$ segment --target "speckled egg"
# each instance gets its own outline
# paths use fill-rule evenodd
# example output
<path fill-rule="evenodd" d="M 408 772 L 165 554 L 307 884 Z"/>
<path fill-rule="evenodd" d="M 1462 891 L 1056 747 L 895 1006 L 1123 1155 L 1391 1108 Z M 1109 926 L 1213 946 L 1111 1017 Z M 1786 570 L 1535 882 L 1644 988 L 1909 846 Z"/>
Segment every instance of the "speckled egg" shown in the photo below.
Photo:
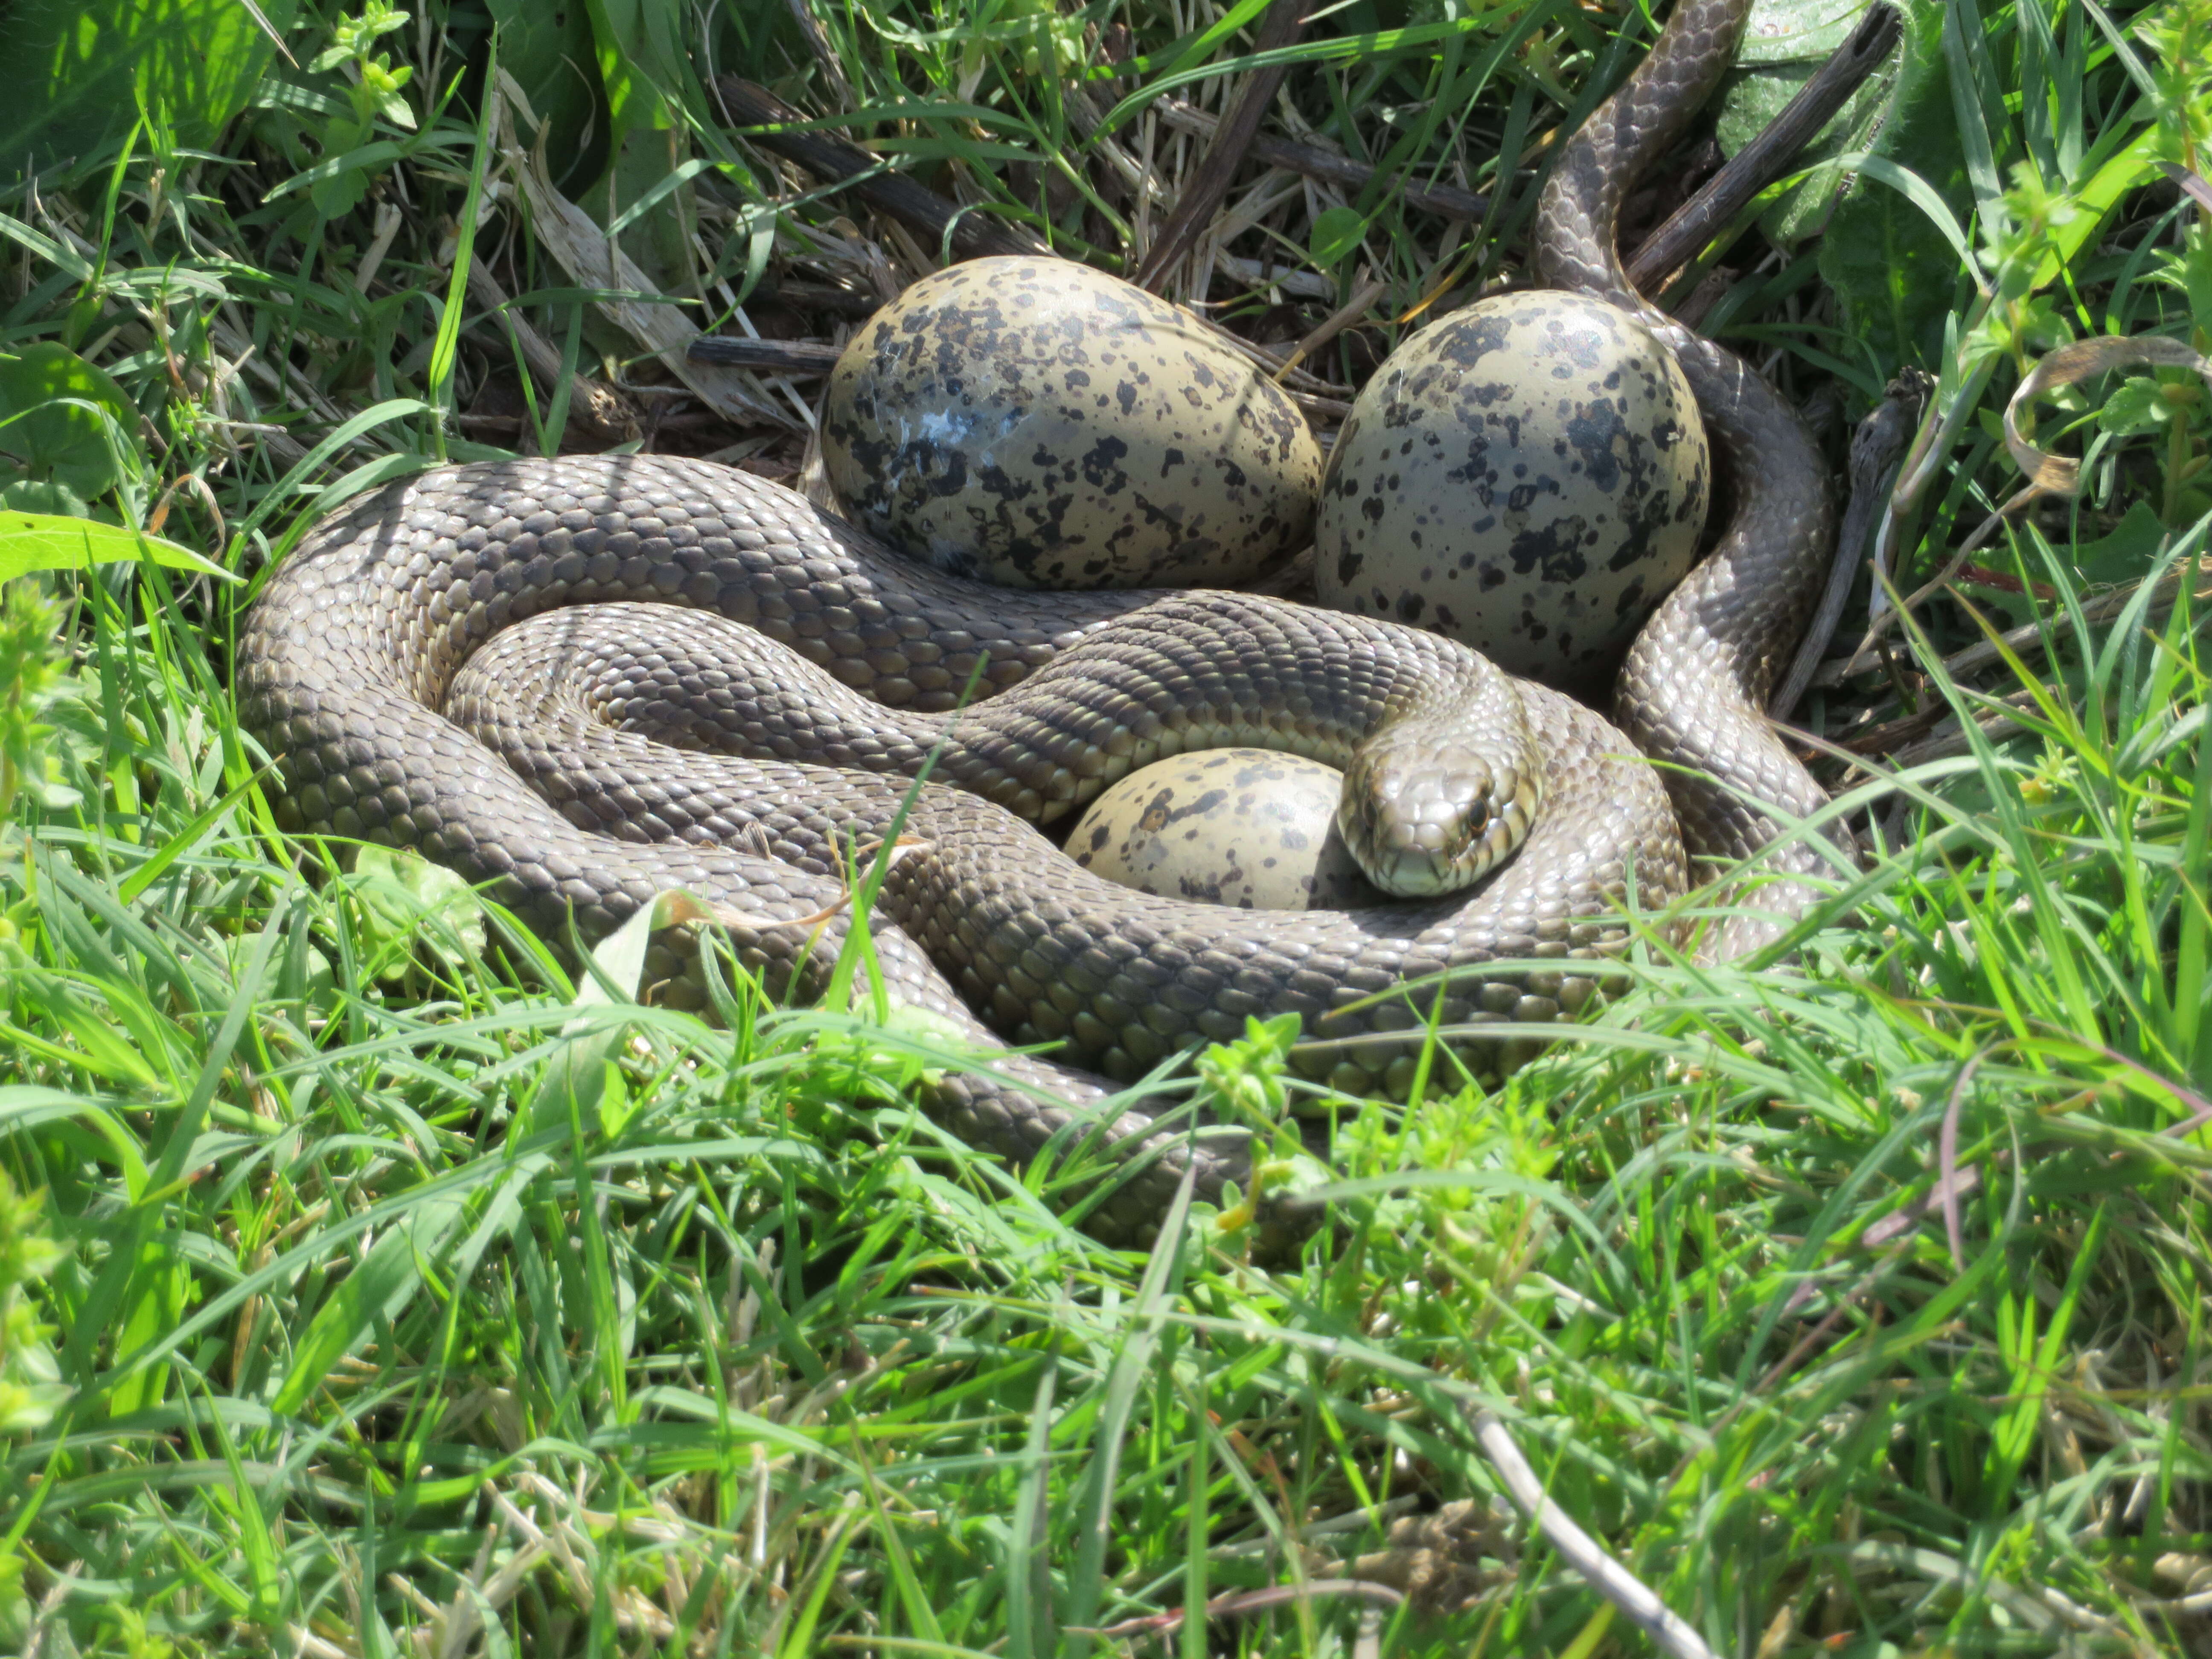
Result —
<path fill-rule="evenodd" d="M 1279 387 L 1181 309 L 1119 279 L 1075 263 L 1044 257 L 1003 257 L 966 261 L 923 278 L 873 315 L 851 339 L 830 378 L 821 431 L 825 471 L 848 513 L 864 526 L 939 568 L 1011 586 L 1050 589 L 1235 584 L 1309 541 L 1321 470 L 1320 449 L 1303 415 Z"/>
<path fill-rule="evenodd" d="M 1250 909 L 1352 908 L 1385 902 L 1366 881 L 1337 832 L 1335 818 L 1343 775 L 1309 758 L 1261 750 L 1227 747 L 1164 759 L 1115 782 L 1091 805 L 1066 843 L 1070 856 L 1094 872 L 1146 893 Z"/>
<path fill-rule="evenodd" d="M 1493 297 L 1440 319 L 1400 346 L 1362 390 L 1332 452 L 1316 527 L 1316 589 L 1324 605 L 1421 625 L 1471 643 L 1510 672 L 1571 690 L 1588 690 L 1607 675 L 1644 619 L 1693 565 L 1711 487 L 1710 451 L 1690 387 L 1669 351 L 1637 320 L 1615 307 L 1577 295 L 1533 292 Z"/>

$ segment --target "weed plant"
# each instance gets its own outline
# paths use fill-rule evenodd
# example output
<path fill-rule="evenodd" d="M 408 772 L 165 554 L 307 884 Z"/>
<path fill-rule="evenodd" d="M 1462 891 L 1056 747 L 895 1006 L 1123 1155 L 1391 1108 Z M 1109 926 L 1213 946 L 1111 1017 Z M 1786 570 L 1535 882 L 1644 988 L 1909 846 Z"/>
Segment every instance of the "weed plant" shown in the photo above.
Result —
<path fill-rule="evenodd" d="M 1635 1654 L 1645 1642 L 1504 1507 L 1468 1413 L 1498 1412 L 1557 1499 L 1727 1656 L 2167 1653 L 2212 1649 L 2212 1018 L 2207 1018 L 2209 395 L 2187 361 L 2125 362 L 2018 411 L 2022 435 L 2082 461 L 2077 490 L 2021 495 L 2002 420 L 2025 374 L 2065 343 L 2120 336 L 2212 352 L 2212 12 L 2202 1 L 1911 0 L 1899 64 L 1847 110 L 1815 161 L 1668 289 L 1841 433 L 1907 365 L 1937 376 L 1932 416 L 1889 531 L 1897 594 L 1973 556 L 1798 718 L 1862 763 L 1834 778 L 1870 854 L 1801 936 L 1796 971 L 1694 966 L 1655 923 L 1620 995 L 1498 1091 L 1461 1086 L 1444 1057 L 1419 1109 L 1306 1095 L 1335 1124 L 1331 1228 L 1289 1259 L 1258 1257 L 1236 1216 L 1179 1206 L 1150 1257 L 1104 1249 L 1062 1218 L 1057 1184 L 975 1157 L 905 1103 L 924 1053 L 848 1011 L 769 1009 L 739 981 L 722 1024 L 638 1004 L 624 939 L 582 972 L 418 860 L 279 837 L 228 693 L 230 643 L 254 580 L 338 501 L 439 460 L 556 449 L 575 433 L 577 375 L 628 401 L 645 442 L 805 480 L 805 389 L 736 374 L 708 408 L 545 237 L 526 167 L 590 214 L 686 328 L 824 337 L 939 254 L 722 125 L 712 76 L 738 72 L 944 193 L 1111 269 L 1134 265 L 1203 149 L 1192 124 L 1241 84 L 1261 0 L 902 0 L 733 5 L 58 0 L 0 15 L 15 98 L 0 117 L 0 1646 L 45 1655 L 743 1653 Z M 1382 167 L 1364 190 L 1248 171 L 1176 289 L 1277 360 L 1363 284 L 1375 299 L 1292 380 L 1322 419 L 1418 320 L 1526 271 L 1525 228 L 1555 140 L 1635 63 L 1651 24 L 1636 7 L 1357 0 L 1314 9 L 1267 130 Z M 1721 113 L 1726 143 L 1755 128 L 1850 20 L 1776 0 Z M 1218 1094 L 1282 1096 L 1284 1029 L 1261 1028 L 1203 1063 Z M 1479 224 L 1407 207 L 1395 174 L 1484 195 Z M 1289 1586 L 1213 1619 L 1171 1617 L 1221 1596 Z M 520 94 L 501 148 L 495 69 Z"/>

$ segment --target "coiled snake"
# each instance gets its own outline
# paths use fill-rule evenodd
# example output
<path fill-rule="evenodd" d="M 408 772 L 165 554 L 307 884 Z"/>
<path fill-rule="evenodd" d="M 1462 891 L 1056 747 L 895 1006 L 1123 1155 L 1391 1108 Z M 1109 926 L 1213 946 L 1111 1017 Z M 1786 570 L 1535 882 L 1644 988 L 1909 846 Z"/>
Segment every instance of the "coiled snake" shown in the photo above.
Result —
<path fill-rule="evenodd" d="M 1666 784 L 1599 718 L 1541 687 L 1517 688 L 1541 779 L 1516 776 L 1513 747 L 1473 761 L 1495 817 L 1510 817 L 1540 783 L 1543 808 L 1517 855 L 1470 892 L 1357 913 L 1251 913 L 1144 896 L 1087 875 L 1004 805 L 1048 813 L 1158 753 L 1231 742 L 1291 747 L 1339 763 L 1442 684 L 1498 694 L 1463 647 L 1391 624 L 1239 593 L 1030 594 L 986 587 L 912 563 L 785 489 L 712 464 L 659 457 L 576 457 L 441 468 L 382 489 L 319 530 L 270 579 L 249 614 L 237 659 L 241 720 L 280 762 L 282 826 L 415 847 L 489 890 L 547 936 L 602 936 L 658 894 L 677 888 L 735 913 L 734 949 L 776 995 L 817 992 L 846 927 L 765 926 L 836 908 L 851 846 L 888 832 L 914 771 L 950 726 L 944 775 L 994 798 L 929 785 L 905 826 L 924 845 L 890 866 L 873 935 L 886 991 L 975 1047 L 1057 1042 L 1053 1060 L 1001 1052 L 987 1073 L 951 1069 L 928 1085 L 932 1107 L 968 1138 L 1024 1159 L 1083 1110 L 1194 1041 L 1241 1036 L 1247 1015 L 1301 1014 L 1308 1073 L 1358 1092 L 1404 1092 L 1423 1024 L 1550 1021 L 1579 1007 L 1625 933 L 1621 902 L 1670 898 L 1686 879 L 1678 817 L 1696 851 L 1740 857 L 1774 835 L 1757 801 L 1800 817 L 1826 799 L 1756 713 L 1826 556 L 1827 489 L 1808 437 L 1775 392 L 1729 355 L 1641 306 L 1613 253 L 1613 220 L 1626 185 L 1676 133 L 1732 58 L 1747 0 L 1686 0 L 1637 74 L 1565 149 L 1541 203 L 1542 258 L 1555 279 L 1642 310 L 1680 356 L 1708 421 L 1734 459 L 1735 519 L 1713 554 L 1653 618 L 1623 672 L 1620 716 L 1644 753 L 1692 768 Z M 1211 1194 L 1244 1168 L 1236 1141 L 1164 1139 L 1134 1113 L 1110 1127 L 1152 1151 L 1091 1220 L 1094 1230 L 1143 1242 L 1188 1162 Z M 1516 1060 L 1524 1043 L 1455 1044 L 1479 1073 Z M 979 664 L 988 688 L 1023 688 L 948 717 Z M 672 956 L 647 968 L 678 1000 L 695 986 Z M 1363 1001 L 1407 981 L 1449 973 L 1443 991 Z"/>

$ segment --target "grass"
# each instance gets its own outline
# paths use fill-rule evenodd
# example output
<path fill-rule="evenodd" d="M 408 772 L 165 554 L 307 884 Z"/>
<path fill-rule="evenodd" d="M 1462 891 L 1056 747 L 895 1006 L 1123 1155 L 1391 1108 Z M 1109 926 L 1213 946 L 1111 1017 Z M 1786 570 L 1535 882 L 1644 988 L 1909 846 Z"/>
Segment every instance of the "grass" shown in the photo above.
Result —
<path fill-rule="evenodd" d="M 702 71 L 732 69 L 1079 256 L 1133 264 L 1197 155 L 1154 106 L 1166 91 L 1216 109 L 1247 66 L 1255 4 L 811 3 L 826 58 L 781 8 L 267 5 L 285 57 L 229 5 L 155 0 L 0 19 L 9 61 L 51 66 L 8 118 L 0 374 L 9 507 L 155 529 L 246 580 L 137 562 L 21 579 L 0 609 L 0 1642 L 43 1654 L 751 1653 L 1638 1653 L 1646 1644 L 1504 1509 L 1468 1413 L 1497 1410 L 1561 1503 L 1726 1655 L 2184 1653 L 2212 1645 L 2212 1030 L 2206 991 L 2212 756 L 2198 570 L 2212 517 L 2207 390 L 2185 369 L 2130 367 L 2038 404 L 2039 443 L 2084 459 L 2080 493 L 2021 502 L 2000 420 L 2027 369 L 2066 339 L 2151 334 L 2212 349 L 2212 230 L 2160 165 L 2204 173 L 2212 19 L 2199 0 L 2134 9 L 2041 0 L 1912 8 L 1904 62 L 1834 141 L 1875 155 L 1853 191 L 1773 202 L 1674 287 L 1840 432 L 1908 362 L 1938 374 L 1936 431 L 1892 528 L 1908 593 L 1978 533 L 1975 566 L 1892 635 L 1887 665 L 1822 690 L 1799 719 L 1845 745 L 1920 716 L 1873 776 L 1838 776 L 1877 849 L 1790 975 L 1694 968 L 1652 946 L 1622 997 L 1498 1091 L 1446 1093 L 1414 1113 L 1334 1100 L 1337 1225 L 1294 1260 L 1255 1261 L 1234 1220 L 1193 1207 L 1150 1259 L 1105 1250 L 900 1102 L 918 1058 L 850 1014 L 734 1005 L 722 1026 L 634 1004 L 621 943 L 585 975 L 422 866 L 278 838 L 227 697 L 228 646 L 250 582 L 336 501 L 432 460 L 558 444 L 571 382 L 520 367 L 524 322 L 670 447 L 802 477 L 805 388 L 737 377 L 719 410 L 690 399 L 541 234 L 483 116 L 490 40 L 548 125 L 544 167 L 696 325 L 818 337 L 933 253 L 715 127 Z M 1269 130 L 1488 194 L 1481 228 L 1275 174 L 1237 186 L 1182 294 L 1283 354 L 1365 280 L 1382 296 L 1311 362 L 1313 396 L 1340 398 L 1422 314 L 1516 274 L 1548 142 L 1633 61 L 1647 25 L 1632 10 L 1356 0 L 1309 23 Z M 1090 1634 L 1239 1592 L 1352 1577 L 1405 1596 L 1296 1595 L 1245 1615 Z M 1822 44 L 1782 30 L 1723 120 L 1753 125 Z M 1210 1062 L 1221 1087 L 1267 1096 L 1280 1058 L 1266 1033 Z M 1126 71 L 1073 90 L 1095 40 Z M 465 297 L 472 252 L 514 303 Z"/>

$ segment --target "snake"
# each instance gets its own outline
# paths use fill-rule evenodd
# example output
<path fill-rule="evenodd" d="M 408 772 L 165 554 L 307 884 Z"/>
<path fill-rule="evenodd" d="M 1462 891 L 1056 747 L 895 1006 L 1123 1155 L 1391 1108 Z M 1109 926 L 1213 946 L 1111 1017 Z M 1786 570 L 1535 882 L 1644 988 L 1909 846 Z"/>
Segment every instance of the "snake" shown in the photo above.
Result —
<path fill-rule="evenodd" d="M 924 1106 L 963 1139 L 1018 1161 L 1103 1146 L 1113 1157 L 1082 1224 L 1108 1241 L 1148 1245 L 1179 1188 L 1218 1202 L 1256 1174 L 1249 1131 L 1187 1123 L 1157 1082 L 1194 1046 L 1244 1036 L 1255 1019 L 1299 1015 L 1298 1073 L 1347 1093 L 1407 1097 L 1435 1029 L 1458 1076 L 1490 1080 L 1538 1050 L 1535 1031 L 1588 1006 L 1648 913 L 1686 890 L 1689 854 L 1741 860 L 1826 800 L 1759 712 L 1825 561 L 1830 505 L 1817 451 L 1790 407 L 1748 366 L 1650 307 L 1628 286 L 1613 243 L 1622 191 L 1676 135 L 1733 59 L 1747 0 L 1681 0 L 1644 64 L 1564 148 L 1540 202 L 1540 257 L 1549 276 L 1633 310 L 1673 348 L 1731 464 L 1735 514 L 1709 556 L 1653 617 L 1622 670 L 1616 726 L 1555 690 L 1506 678 L 1465 647 L 1410 628 L 1244 592 L 1014 592 L 927 568 L 773 482 L 699 459 L 641 454 L 574 455 L 439 466 L 381 487 L 313 528 L 253 597 L 234 659 L 240 725 L 276 763 L 270 796 L 280 829 L 414 848 L 460 873 L 548 939 L 594 942 L 672 890 L 705 906 L 731 956 L 776 1000 L 821 996 L 854 922 L 851 886 L 863 867 L 880 875 L 866 927 L 884 1002 L 912 1015 Z M 1235 743 L 1291 750 L 1346 768 L 1417 852 L 1412 899 L 1346 912 L 1249 912 L 1136 893 L 1082 871 L 1038 827 L 1159 755 Z M 703 1009 L 713 994 L 695 928 L 656 933 L 644 976 L 661 1000 Z M 1765 932 L 1722 932 L 1709 953 L 1752 949 L 1814 890 L 1789 883 L 1760 892 Z M 1438 877 L 1439 823 L 1474 861 Z M 1470 734 L 1473 711 L 1500 718 L 1502 736 Z M 1809 876 L 1820 860 L 1798 848 L 1782 873 Z"/>

